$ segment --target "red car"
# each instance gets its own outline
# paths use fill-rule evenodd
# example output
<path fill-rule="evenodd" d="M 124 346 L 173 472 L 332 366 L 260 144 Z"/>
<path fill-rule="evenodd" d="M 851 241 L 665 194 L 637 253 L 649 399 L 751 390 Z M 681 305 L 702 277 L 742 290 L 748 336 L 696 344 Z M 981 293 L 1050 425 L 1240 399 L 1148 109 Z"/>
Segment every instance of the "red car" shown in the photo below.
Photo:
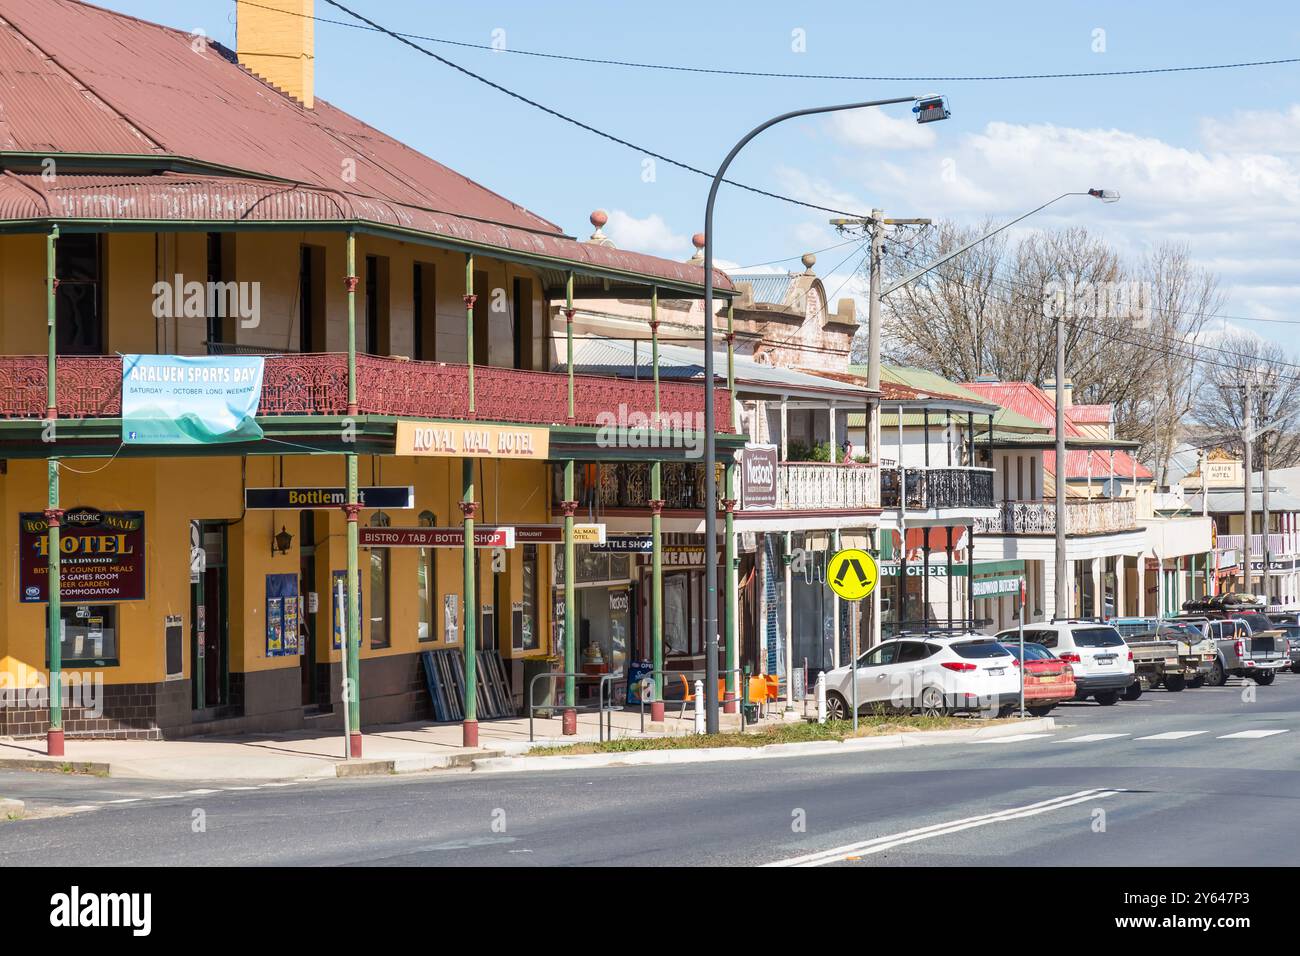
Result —
<path fill-rule="evenodd" d="M 1026 642 L 1024 646 L 1024 696 L 1026 709 L 1035 716 L 1046 716 L 1056 704 L 1073 699 L 1076 692 L 1073 671 L 1070 664 L 1053 655 L 1051 651 L 1041 644 Z M 1019 659 L 1020 644 L 1014 641 L 1007 641 L 1002 644 L 1017 660 L 1017 666 L 1022 666 Z"/>

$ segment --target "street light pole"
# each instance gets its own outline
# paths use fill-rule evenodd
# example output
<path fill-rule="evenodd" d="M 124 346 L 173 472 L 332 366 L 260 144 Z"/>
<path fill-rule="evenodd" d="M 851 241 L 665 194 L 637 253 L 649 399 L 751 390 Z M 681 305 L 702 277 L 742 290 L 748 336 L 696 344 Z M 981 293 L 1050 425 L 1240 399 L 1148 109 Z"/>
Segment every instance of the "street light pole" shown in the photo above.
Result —
<path fill-rule="evenodd" d="M 706 679 L 705 684 L 706 733 L 718 733 L 717 541 L 716 488 L 715 464 L 716 458 L 715 431 L 713 339 L 714 331 L 713 213 L 718 190 L 732 161 L 745 146 L 766 129 L 792 118 L 857 109 L 916 102 L 923 97 L 908 96 L 795 110 L 769 119 L 746 134 L 728 153 L 713 178 L 706 203 L 704 233 L 704 331 L 705 443 L 704 452 L 705 622 Z"/>

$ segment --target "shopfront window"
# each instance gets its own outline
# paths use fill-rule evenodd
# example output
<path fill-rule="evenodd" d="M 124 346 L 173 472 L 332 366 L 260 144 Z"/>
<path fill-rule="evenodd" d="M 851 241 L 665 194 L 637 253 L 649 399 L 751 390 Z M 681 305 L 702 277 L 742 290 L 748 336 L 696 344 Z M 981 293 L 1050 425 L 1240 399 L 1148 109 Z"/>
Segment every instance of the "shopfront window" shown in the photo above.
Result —
<path fill-rule="evenodd" d="M 418 550 L 417 569 L 417 596 L 419 615 L 417 639 L 422 642 L 435 640 L 436 635 L 434 626 L 437 596 L 436 553 L 434 549 L 422 548 Z M 419 520 L 422 527 L 436 527 L 436 517 L 430 512 L 426 511 L 421 513 Z"/>
<path fill-rule="evenodd" d="M 521 651 L 531 651 L 539 648 L 538 611 L 538 583 L 539 567 L 538 546 L 533 544 L 525 544 L 522 552 L 521 597 L 518 619 L 514 624 L 514 649 Z"/>
<path fill-rule="evenodd" d="M 61 610 L 61 658 L 64 666 L 100 667 L 120 665 L 116 605 L 103 605 L 62 605 Z M 46 629 L 48 649 L 48 614 Z"/>
<path fill-rule="evenodd" d="M 390 591 L 390 571 L 389 548 L 373 548 L 370 552 L 369 564 L 371 601 L 369 623 L 370 648 L 375 649 L 390 647 L 391 637 L 389 625 Z M 387 527 L 389 523 L 388 516 L 379 511 L 371 520 L 372 527 Z"/>

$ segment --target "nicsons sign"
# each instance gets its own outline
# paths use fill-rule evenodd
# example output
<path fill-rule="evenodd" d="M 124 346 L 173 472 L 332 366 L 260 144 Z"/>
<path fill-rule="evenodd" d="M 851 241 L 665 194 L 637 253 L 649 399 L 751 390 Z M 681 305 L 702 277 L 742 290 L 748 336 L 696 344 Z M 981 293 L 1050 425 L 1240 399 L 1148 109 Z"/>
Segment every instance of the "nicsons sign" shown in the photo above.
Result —
<path fill-rule="evenodd" d="M 741 465 L 741 499 L 744 510 L 773 509 L 777 504 L 777 447 L 770 445 L 747 445 L 742 452 Z"/>

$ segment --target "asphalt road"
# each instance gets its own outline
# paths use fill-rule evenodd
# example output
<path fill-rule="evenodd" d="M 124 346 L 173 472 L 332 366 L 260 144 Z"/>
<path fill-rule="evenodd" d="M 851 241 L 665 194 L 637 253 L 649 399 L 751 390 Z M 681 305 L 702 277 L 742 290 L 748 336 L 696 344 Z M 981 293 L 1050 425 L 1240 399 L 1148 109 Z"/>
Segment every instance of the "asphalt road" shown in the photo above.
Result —
<path fill-rule="evenodd" d="M 0 867 L 32 865 L 481 865 L 485 866 L 758 864 L 903 865 L 1293 865 L 1300 857 L 1295 815 L 1300 806 L 1300 676 L 1285 673 L 1269 688 L 1232 682 L 1227 688 L 1147 693 L 1141 700 L 1106 708 L 1090 703 L 1060 706 L 1054 733 L 1020 739 L 829 756 L 673 766 L 510 774 L 446 772 L 415 776 L 323 781 L 235 789 L 18 772 L 0 773 L 0 795 L 24 799 L 39 812 L 87 808 L 46 818 L 0 823 Z"/>

